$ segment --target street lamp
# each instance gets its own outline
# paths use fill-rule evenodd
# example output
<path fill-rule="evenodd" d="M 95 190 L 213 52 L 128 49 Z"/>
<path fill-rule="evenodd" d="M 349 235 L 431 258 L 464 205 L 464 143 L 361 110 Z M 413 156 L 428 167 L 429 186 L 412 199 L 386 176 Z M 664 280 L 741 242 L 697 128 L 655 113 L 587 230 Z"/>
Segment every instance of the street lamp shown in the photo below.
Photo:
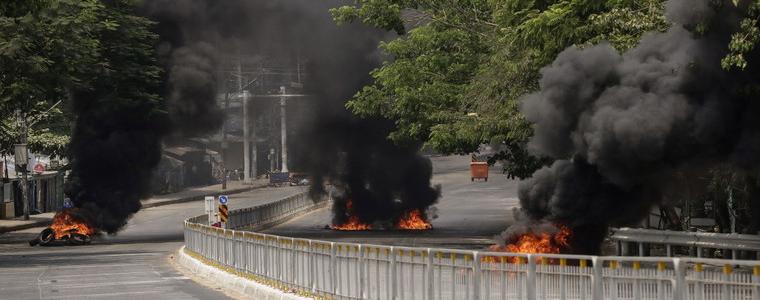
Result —
<path fill-rule="evenodd" d="M 14 144 L 14 150 L 15 162 L 17 166 L 16 170 L 18 171 L 20 167 L 22 174 L 21 182 L 22 188 L 22 195 L 24 216 L 24 220 L 29 220 L 29 202 L 27 188 L 28 190 L 27 175 L 28 153 L 28 149 L 27 144 L 24 143 L 20 144 Z"/>

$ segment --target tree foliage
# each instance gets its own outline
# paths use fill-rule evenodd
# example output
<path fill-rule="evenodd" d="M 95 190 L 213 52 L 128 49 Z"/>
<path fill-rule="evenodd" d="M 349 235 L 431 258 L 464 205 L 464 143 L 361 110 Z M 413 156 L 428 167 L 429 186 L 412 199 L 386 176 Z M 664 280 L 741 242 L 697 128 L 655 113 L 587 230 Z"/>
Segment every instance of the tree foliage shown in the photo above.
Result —
<path fill-rule="evenodd" d="M 154 88 L 161 75 L 154 58 L 153 47 L 157 37 L 150 30 L 152 23 L 136 14 L 137 1 L 131 0 L 32 0 L 28 1 L 4 1 L 0 3 L 0 115 L 0 153 L 7 154 L 12 152 L 14 142 L 18 144 L 21 128 L 19 119 L 26 119 L 30 125 L 29 142 L 31 151 L 65 157 L 75 116 L 71 111 L 72 98 L 75 93 L 87 92 L 100 97 L 119 95 L 103 105 L 127 105 L 131 103 L 160 101 Z"/>
<path fill-rule="evenodd" d="M 381 44 L 381 49 L 392 58 L 372 73 L 374 82 L 360 91 L 347 105 L 350 110 L 363 117 L 382 117 L 396 121 L 396 129 L 389 137 L 399 143 L 424 142 L 443 153 L 466 153 L 476 151 L 482 143 L 494 145 L 501 151 L 490 160 L 508 160 L 506 171 L 512 176 L 524 178 L 549 160 L 528 155 L 524 145 L 533 132 L 519 111 L 521 96 L 537 89 L 540 68 L 553 60 L 560 51 L 572 45 L 584 46 L 607 41 L 622 51 L 634 46 L 643 33 L 654 30 L 665 30 L 668 26 L 662 15 L 663 0 L 604 0 L 504 0 L 432 1 L 359 0 L 356 5 L 337 8 L 332 11 L 337 23 L 360 21 L 369 25 L 399 33 L 398 39 Z"/>
<path fill-rule="evenodd" d="M 31 150 L 62 156 L 68 139 L 67 134 L 69 130 L 62 106 L 54 104 L 67 101 L 71 88 L 84 88 L 89 68 L 97 62 L 100 43 L 95 36 L 100 22 L 96 17 L 103 7 L 98 1 L 92 0 L 79 1 L 75 0 L 36 0 L 34 1 L 4 1 L 0 6 L 0 90 L 0 112 L 4 118 L 0 121 L 1 127 L 0 142 L 2 153 L 12 151 L 11 145 L 19 142 L 20 128 L 19 118 L 25 118 L 29 124 L 36 124 L 31 128 L 29 141 Z"/>

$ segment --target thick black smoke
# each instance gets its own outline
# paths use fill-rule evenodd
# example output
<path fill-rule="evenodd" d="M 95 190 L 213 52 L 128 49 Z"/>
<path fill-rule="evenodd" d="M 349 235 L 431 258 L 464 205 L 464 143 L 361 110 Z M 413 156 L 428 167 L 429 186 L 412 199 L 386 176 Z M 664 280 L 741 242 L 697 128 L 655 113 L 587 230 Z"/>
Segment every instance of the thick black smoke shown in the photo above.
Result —
<path fill-rule="evenodd" d="M 553 63 L 541 70 L 540 91 L 524 97 L 522 111 L 534 125 L 534 136 L 529 145 L 534 154 L 549 156 L 558 159 L 552 166 L 541 169 L 520 185 L 519 194 L 522 207 L 520 221 L 502 235 L 508 243 L 524 231 L 539 230 L 535 224 L 564 224 L 575 230 L 569 252 L 596 254 L 609 226 L 631 225 L 643 219 L 652 205 L 660 201 L 662 193 L 674 180 L 676 173 L 687 168 L 705 170 L 716 163 L 731 163 L 748 168 L 757 167 L 760 147 L 760 107 L 744 87 L 758 82 L 753 69 L 742 72 L 729 72 L 721 69 L 721 58 L 725 56 L 731 33 L 736 31 L 743 6 L 737 7 L 730 1 L 723 1 L 719 5 L 707 0 L 671 0 L 666 4 L 667 16 L 674 25 L 665 33 L 656 32 L 645 34 L 637 47 L 621 55 L 607 43 L 583 49 L 572 47 L 562 52 Z M 694 29 L 699 22 L 707 28 L 706 33 L 697 33 Z M 748 58 L 752 62 L 756 54 L 755 50 Z"/>
<path fill-rule="evenodd" d="M 141 208 L 140 200 L 149 195 L 152 169 L 158 164 L 161 154 L 161 138 L 170 131 L 164 104 L 158 95 L 162 93 L 159 78 L 148 76 L 135 76 L 135 71 L 147 74 L 159 74 L 161 69 L 156 66 L 156 58 L 152 55 L 153 41 L 144 39 L 150 30 L 137 24 L 129 18 L 113 20 L 121 25 L 116 31 L 101 34 L 101 38 L 108 41 L 108 47 L 104 47 L 101 64 L 111 69 L 92 70 L 97 72 L 90 89 L 73 92 L 71 109 L 76 116 L 75 125 L 70 144 L 71 172 L 67 182 L 66 193 L 79 209 L 80 216 L 102 231 L 114 234 L 125 225 L 128 218 Z M 108 9 L 119 10 L 128 14 L 134 12 L 134 8 L 120 1 L 104 1 Z M 123 47 L 136 51 L 122 51 Z"/>
<path fill-rule="evenodd" d="M 150 50 L 158 45 L 129 45 L 138 48 L 141 52 L 128 53 L 115 46 L 107 47 L 105 57 L 113 60 L 109 63 L 115 70 L 108 76 L 96 79 L 92 90 L 74 93 L 72 109 L 77 116 L 70 146 L 71 172 L 66 192 L 79 209 L 78 213 L 99 229 L 108 233 L 116 233 L 126 224 L 128 219 L 141 208 L 141 200 L 150 196 L 150 184 L 153 171 L 160 161 L 163 141 L 169 134 L 188 137 L 211 132 L 221 125 L 222 115 L 215 103 L 218 83 L 216 77 L 216 50 L 211 45 L 217 40 L 207 32 L 193 32 L 185 24 L 203 27 L 203 19 L 191 18 L 192 13 L 164 14 L 175 9 L 187 9 L 191 7 L 175 7 L 176 2 L 159 4 L 148 1 L 146 12 L 155 18 L 161 17 L 166 23 L 158 26 L 161 39 L 156 56 Z M 133 72 L 160 73 L 155 64 L 162 64 L 166 70 L 163 84 L 156 78 L 140 81 L 121 75 Z M 140 39 L 118 31 L 122 35 L 111 39 Z M 127 13 L 137 13 L 134 6 Z"/>
<path fill-rule="evenodd" d="M 159 61 L 166 69 L 163 87 L 164 102 L 159 106 L 169 114 L 151 115 L 146 108 L 105 107 L 106 100 L 99 96 L 85 97 L 96 101 L 81 101 L 77 110 L 79 117 L 72 144 L 74 162 L 71 194 L 80 207 L 88 207 L 89 218 L 96 226 L 110 233 L 117 232 L 140 207 L 140 200 L 148 197 L 150 174 L 160 159 L 162 140 L 170 136 L 190 137 L 215 131 L 224 117 L 214 105 L 225 60 L 240 55 L 251 57 L 264 57 L 273 61 L 293 62 L 297 55 L 306 63 L 308 73 L 304 82 L 304 91 L 315 105 L 310 118 L 299 118 L 305 131 L 290 140 L 295 167 L 311 172 L 317 179 L 314 190 L 320 192 L 322 180 L 330 180 L 354 198 L 362 218 L 370 221 L 392 219 L 402 210 L 410 208 L 425 209 L 438 198 L 438 191 L 430 187 L 431 163 L 416 154 L 416 147 L 400 148 L 386 139 L 393 123 L 382 120 L 362 120 L 354 118 L 343 106 L 369 79 L 368 73 L 382 61 L 376 46 L 388 34 L 358 25 L 336 26 L 328 9 L 353 3 L 351 1 L 275 0 L 250 1 L 244 0 L 150 0 L 142 2 L 142 13 L 156 22 L 155 29 L 160 38 L 156 50 Z"/>
<path fill-rule="evenodd" d="M 405 212 L 415 208 L 424 213 L 438 200 L 440 193 L 439 188 L 431 186 L 432 166 L 430 160 L 418 154 L 418 146 L 399 146 L 387 138 L 393 127 L 393 122 L 386 120 L 357 118 L 345 109 L 345 102 L 365 85 L 371 82 L 370 71 L 379 65 L 382 60 L 378 47 L 379 41 L 388 38 L 390 34 L 356 24 L 336 26 L 328 12 L 328 8 L 353 3 L 349 1 L 307 1 L 310 7 L 300 20 L 304 27 L 295 31 L 308 59 L 309 80 L 306 84 L 307 93 L 314 96 L 319 105 L 314 118 L 300 137 L 298 146 L 308 150 L 294 160 L 313 176 L 312 195 L 317 196 L 324 192 L 324 182 L 334 186 L 333 225 L 345 223 L 348 214 L 357 216 L 362 222 L 388 228 Z M 348 200 L 352 201 L 352 211 L 346 211 Z M 423 217 L 435 217 L 429 213 Z M 286 19 L 279 22 L 294 22 Z"/>
<path fill-rule="evenodd" d="M 431 187 L 432 165 L 430 160 L 419 155 L 415 147 L 400 147 L 386 138 L 393 124 L 382 120 L 361 120 L 345 117 L 321 122 L 313 139 L 312 160 L 311 168 L 315 183 L 312 187 L 312 192 L 318 194 L 323 192 L 323 180 L 328 182 L 336 188 L 333 192 L 333 225 L 345 224 L 349 216 L 357 216 L 362 223 L 373 225 L 373 228 L 392 228 L 405 213 L 411 210 L 417 210 L 424 213 L 425 218 L 435 217 L 427 210 L 438 201 L 440 194 L 439 187 Z M 347 204 L 351 201 L 350 210 Z"/>
<path fill-rule="evenodd" d="M 217 75 L 218 61 L 215 55 L 215 50 L 208 42 L 200 42 L 195 45 L 178 48 L 172 53 L 170 61 L 169 79 L 169 95 L 167 99 L 169 112 L 175 131 L 184 136 L 192 136 L 212 132 L 222 125 L 223 115 L 215 101 L 218 84 Z"/>
<path fill-rule="evenodd" d="M 115 233 L 125 225 L 129 217 L 141 208 L 140 200 L 149 195 L 152 169 L 159 163 L 161 152 L 161 138 L 167 131 L 166 116 L 155 111 L 155 103 L 123 103 L 124 99 L 119 99 L 112 96 L 86 93 L 75 96 L 74 111 L 78 115 L 70 146 L 70 150 L 73 156 L 71 162 L 72 167 L 66 193 L 75 203 L 85 218 L 98 228 L 109 233 Z"/>
<path fill-rule="evenodd" d="M 439 192 L 430 185 L 432 167 L 429 160 L 417 154 L 417 147 L 400 147 L 386 139 L 394 124 L 386 120 L 355 119 L 345 108 L 345 102 L 371 80 L 368 73 L 382 62 L 378 48 L 379 41 L 387 37 L 387 33 L 356 24 L 337 26 L 328 9 L 354 3 L 350 1 L 331 0 L 327 1 L 300 0 L 278 1 L 274 0 L 260 1 L 220 1 L 182 0 L 183 5 L 192 4 L 194 8 L 174 13 L 187 15 L 189 11 L 203 11 L 203 20 L 210 24 L 195 31 L 212 31 L 218 39 L 226 41 L 227 47 L 222 53 L 264 57 L 273 61 L 294 62 L 297 55 L 306 66 L 307 75 L 304 81 L 304 93 L 309 95 L 308 99 L 295 101 L 310 101 L 313 105 L 312 116 L 299 116 L 301 132 L 290 140 L 291 169 L 307 171 L 314 177 L 313 191 L 315 195 L 323 191 L 323 182 L 327 181 L 339 189 L 340 195 L 334 205 L 335 215 L 333 222 L 340 222 L 345 216 L 345 202 L 352 198 L 357 217 L 368 223 L 391 223 L 405 210 L 416 209 L 423 211 L 438 200 Z M 175 1 L 153 1 L 158 3 Z"/>
<path fill-rule="evenodd" d="M 209 4 L 205 1 L 185 0 L 172 1 L 150 0 L 143 3 L 143 13 L 157 23 L 155 29 L 161 38 L 157 47 L 157 55 L 167 70 L 165 78 L 167 107 L 172 125 L 173 136 L 192 137 L 213 132 L 220 127 L 224 116 L 215 100 L 218 93 L 219 79 L 220 55 L 231 42 L 223 37 L 217 25 L 218 21 L 208 15 Z"/>

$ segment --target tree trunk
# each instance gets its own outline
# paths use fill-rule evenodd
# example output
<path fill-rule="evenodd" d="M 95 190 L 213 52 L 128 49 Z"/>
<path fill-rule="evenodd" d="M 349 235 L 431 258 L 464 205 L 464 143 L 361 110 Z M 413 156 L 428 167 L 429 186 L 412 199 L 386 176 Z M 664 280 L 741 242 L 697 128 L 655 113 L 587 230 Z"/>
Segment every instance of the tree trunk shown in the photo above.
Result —
<path fill-rule="evenodd" d="M 747 199 L 749 206 L 749 225 L 747 229 L 747 233 L 754 234 L 760 233 L 760 188 L 758 180 L 755 176 L 751 175 L 747 175 L 745 179 L 747 184 Z"/>

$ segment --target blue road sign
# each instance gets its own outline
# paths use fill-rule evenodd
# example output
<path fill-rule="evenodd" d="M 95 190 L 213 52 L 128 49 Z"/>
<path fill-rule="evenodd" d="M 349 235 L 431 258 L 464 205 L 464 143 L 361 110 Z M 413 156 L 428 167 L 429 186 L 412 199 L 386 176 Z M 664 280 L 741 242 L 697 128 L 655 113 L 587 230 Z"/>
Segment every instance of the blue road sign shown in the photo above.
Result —
<path fill-rule="evenodd" d="M 63 208 L 67 209 L 69 208 L 73 208 L 74 206 L 73 202 L 69 199 L 71 198 L 64 198 L 63 203 Z"/>
<path fill-rule="evenodd" d="M 219 200 L 220 204 L 227 204 L 228 200 L 228 197 L 225 195 L 221 195 L 220 197 L 219 195 Z"/>

